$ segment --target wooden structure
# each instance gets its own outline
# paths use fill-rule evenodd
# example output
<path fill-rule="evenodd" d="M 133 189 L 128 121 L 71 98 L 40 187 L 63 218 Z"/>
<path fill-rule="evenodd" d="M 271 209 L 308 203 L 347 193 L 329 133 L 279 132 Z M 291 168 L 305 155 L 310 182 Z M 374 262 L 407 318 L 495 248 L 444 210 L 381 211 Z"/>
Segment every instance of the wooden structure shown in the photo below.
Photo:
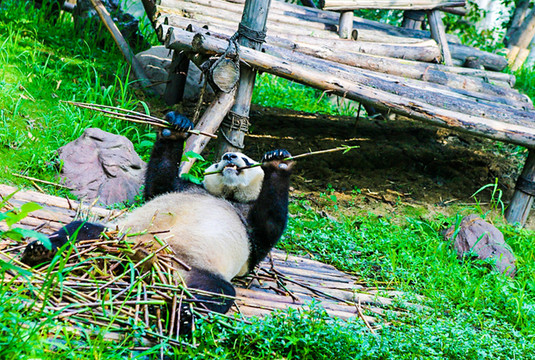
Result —
<path fill-rule="evenodd" d="M 146 11 L 154 26 L 161 42 L 174 51 L 176 63 L 183 64 L 187 58 L 204 68 L 210 68 L 214 58 L 226 58 L 239 63 L 241 74 L 236 96 L 231 92 L 221 92 L 195 128 L 212 131 L 224 123 L 219 132 L 229 141 L 222 146 L 223 150 L 243 147 L 243 136 L 248 124 L 248 110 L 255 70 L 260 70 L 354 100 L 379 111 L 397 114 L 436 125 L 480 136 L 529 147 L 530 154 L 507 214 L 508 220 L 513 223 L 524 223 L 535 195 L 535 113 L 531 101 L 524 95 L 511 88 L 514 84 L 514 76 L 499 72 L 508 64 L 505 58 L 459 44 L 455 38 L 445 34 L 437 9 L 462 3 L 436 0 L 422 0 L 423 6 L 409 9 L 430 9 L 431 33 L 421 30 L 397 27 L 355 17 L 351 20 L 342 19 L 352 30 L 342 32 L 343 38 L 339 37 L 340 13 L 313 9 L 273 0 L 192 0 L 143 0 Z M 202 151 L 208 139 L 198 140 L 189 138 L 186 150 Z M 187 172 L 192 164 L 185 164 L 180 171 Z M 476 63 L 479 68 L 459 67 Z M 351 0 L 336 0 L 342 2 L 355 3 Z M 258 45 L 265 39 L 260 52 Z M 259 23 L 250 22 L 254 17 Z M 267 23 L 263 20 L 267 13 Z"/>
<path fill-rule="evenodd" d="M 381 326 L 384 309 L 401 310 L 393 308 L 393 300 L 400 293 L 374 288 L 366 288 L 357 277 L 349 275 L 337 270 L 333 267 L 305 257 L 289 255 L 279 250 L 272 250 L 271 260 L 265 259 L 254 272 L 246 277 L 235 280 L 237 291 L 237 300 L 233 310 L 246 317 L 255 316 L 264 316 L 275 310 L 308 306 L 312 300 L 321 302 L 321 306 L 332 316 L 347 319 L 359 317 L 370 327 Z M 19 191 L 8 201 L 0 211 L 4 211 L 18 207 L 27 202 L 33 202 L 42 205 L 43 209 L 32 212 L 18 223 L 17 227 L 36 229 L 43 233 L 49 234 L 59 229 L 63 224 L 71 222 L 81 210 L 90 220 L 104 222 L 118 215 L 117 211 L 84 205 L 77 202 L 32 191 Z M 8 240 L 0 243 L 0 259 L 8 260 L 1 251 L 9 251 L 9 257 L 18 257 L 24 247 L 17 243 Z M 14 187 L 0 185 L 0 202 L 18 190 Z M 8 230 L 6 222 L 0 222 L 0 230 Z M 407 304 L 409 308 L 420 309 L 417 305 Z M 363 314 L 363 310 L 368 310 L 373 316 Z"/>

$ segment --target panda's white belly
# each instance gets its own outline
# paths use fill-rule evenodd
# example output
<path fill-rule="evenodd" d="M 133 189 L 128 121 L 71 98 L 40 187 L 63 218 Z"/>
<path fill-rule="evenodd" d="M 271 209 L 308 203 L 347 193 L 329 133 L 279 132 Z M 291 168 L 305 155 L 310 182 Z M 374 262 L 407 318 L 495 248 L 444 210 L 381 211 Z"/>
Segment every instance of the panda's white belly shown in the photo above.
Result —
<path fill-rule="evenodd" d="M 159 238 L 165 240 L 174 250 L 181 259 L 188 265 L 219 274 L 226 280 L 230 280 L 237 275 L 243 275 L 247 272 L 250 249 L 246 228 L 231 204 L 226 201 L 209 195 L 180 193 L 171 193 L 157 197 L 116 222 L 120 229 L 131 229 L 127 232 L 158 231 L 170 231 L 157 234 Z M 150 244 L 155 242 L 152 234 L 146 234 L 137 237 L 137 241 Z M 183 273 L 186 278 L 188 273 Z"/>

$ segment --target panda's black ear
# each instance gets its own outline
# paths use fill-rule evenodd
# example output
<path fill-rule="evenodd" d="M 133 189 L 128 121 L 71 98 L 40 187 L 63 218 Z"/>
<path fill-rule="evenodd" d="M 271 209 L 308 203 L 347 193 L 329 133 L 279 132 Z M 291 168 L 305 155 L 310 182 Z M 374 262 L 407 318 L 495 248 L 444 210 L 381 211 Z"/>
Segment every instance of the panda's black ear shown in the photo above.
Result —
<path fill-rule="evenodd" d="M 244 157 L 241 157 L 244 162 L 246 166 L 251 166 L 253 165 L 253 161 L 252 163 L 248 158 L 243 156 Z"/>

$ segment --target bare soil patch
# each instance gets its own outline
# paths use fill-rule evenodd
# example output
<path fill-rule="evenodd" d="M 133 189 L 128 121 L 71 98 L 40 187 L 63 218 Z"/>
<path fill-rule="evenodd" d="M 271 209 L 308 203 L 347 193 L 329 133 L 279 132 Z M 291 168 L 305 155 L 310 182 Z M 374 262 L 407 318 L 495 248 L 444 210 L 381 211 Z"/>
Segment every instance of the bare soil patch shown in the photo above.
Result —
<path fill-rule="evenodd" d="M 251 133 L 246 139 L 246 153 L 254 158 L 260 158 L 264 151 L 276 148 L 285 148 L 295 155 L 309 151 L 333 148 L 345 144 L 360 147 L 345 154 L 341 152 L 319 155 L 299 160 L 293 183 L 296 192 L 315 195 L 332 187 L 342 204 L 371 212 L 395 211 L 396 205 L 422 206 L 431 211 L 440 211 L 452 205 L 474 204 L 472 194 L 485 185 L 493 183 L 498 179 L 499 188 L 503 191 L 503 199 L 509 202 L 514 188 L 514 183 L 523 162 L 523 157 L 512 151 L 515 147 L 488 140 L 402 118 L 390 120 L 344 117 L 336 117 L 328 115 L 302 113 L 289 110 L 254 107 L 251 111 Z M 488 202 L 491 192 L 487 190 L 477 195 L 479 202 Z M 534 228 L 535 220 L 532 214 L 528 227 Z M 361 194 L 355 203 L 355 192 L 357 188 Z"/>

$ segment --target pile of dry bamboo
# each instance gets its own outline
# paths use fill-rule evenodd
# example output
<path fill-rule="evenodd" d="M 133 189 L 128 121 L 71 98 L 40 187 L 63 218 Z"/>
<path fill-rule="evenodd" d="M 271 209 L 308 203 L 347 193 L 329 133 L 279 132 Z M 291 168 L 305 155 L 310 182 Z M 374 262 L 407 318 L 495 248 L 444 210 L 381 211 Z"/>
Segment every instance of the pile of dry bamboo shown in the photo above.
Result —
<path fill-rule="evenodd" d="M 180 339 L 180 313 L 179 308 L 190 306 L 195 318 L 210 311 L 202 307 L 194 307 L 192 302 L 199 290 L 189 289 L 181 282 L 178 268 L 188 266 L 174 256 L 167 244 L 138 261 L 134 261 L 130 258 L 141 249 L 127 235 L 110 232 L 107 240 L 96 239 L 78 242 L 76 247 L 68 249 L 50 263 L 36 268 L 30 268 L 17 260 L 21 246 L 9 240 L 5 240 L 0 243 L 0 257 L 2 261 L 10 262 L 31 272 L 31 277 L 23 276 L 13 271 L 8 271 L 3 281 L 3 286 L 10 286 L 14 291 L 22 286 L 28 290 L 30 300 L 24 300 L 28 308 L 70 323 L 74 326 L 87 325 L 96 325 L 118 336 L 125 338 L 131 335 L 134 328 L 142 328 L 144 344 L 165 342 L 171 345 L 189 345 Z M 213 321 L 222 321 L 221 317 Z"/>

